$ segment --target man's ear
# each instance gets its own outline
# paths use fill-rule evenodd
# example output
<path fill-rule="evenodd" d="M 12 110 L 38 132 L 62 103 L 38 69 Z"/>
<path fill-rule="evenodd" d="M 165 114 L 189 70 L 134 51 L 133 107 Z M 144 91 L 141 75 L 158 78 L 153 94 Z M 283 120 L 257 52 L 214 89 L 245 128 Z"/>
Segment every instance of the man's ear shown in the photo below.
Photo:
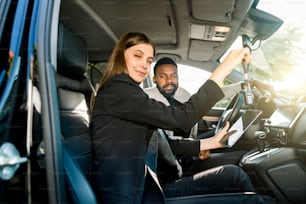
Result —
<path fill-rule="evenodd" d="M 156 80 L 155 76 L 152 77 L 153 83 L 157 84 L 156 83 Z"/>

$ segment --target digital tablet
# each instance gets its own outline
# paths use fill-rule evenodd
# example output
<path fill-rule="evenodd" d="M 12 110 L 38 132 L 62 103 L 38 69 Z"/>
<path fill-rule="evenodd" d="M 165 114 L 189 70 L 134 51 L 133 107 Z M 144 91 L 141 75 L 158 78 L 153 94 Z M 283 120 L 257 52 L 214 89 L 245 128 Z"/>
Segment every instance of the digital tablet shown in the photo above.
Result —
<path fill-rule="evenodd" d="M 254 123 L 257 118 L 261 115 L 262 111 L 260 110 L 246 110 L 237 120 L 230 128 L 228 131 L 229 132 L 236 130 L 236 132 L 228 138 L 228 139 L 225 144 L 228 147 L 232 147 L 241 137 L 250 126 L 250 125 Z"/>

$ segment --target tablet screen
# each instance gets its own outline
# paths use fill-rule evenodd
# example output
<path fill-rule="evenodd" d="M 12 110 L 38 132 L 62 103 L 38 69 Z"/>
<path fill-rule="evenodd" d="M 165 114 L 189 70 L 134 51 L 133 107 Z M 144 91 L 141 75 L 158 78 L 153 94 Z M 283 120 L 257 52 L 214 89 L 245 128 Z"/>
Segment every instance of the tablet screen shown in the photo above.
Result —
<path fill-rule="evenodd" d="M 231 136 L 230 136 L 227 142 L 227 146 L 232 147 L 240 138 L 243 134 L 257 118 L 261 115 L 262 111 L 258 110 L 246 110 L 237 120 L 230 128 L 228 132 L 232 131 L 230 130 L 234 130 L 238 131 Z"/>

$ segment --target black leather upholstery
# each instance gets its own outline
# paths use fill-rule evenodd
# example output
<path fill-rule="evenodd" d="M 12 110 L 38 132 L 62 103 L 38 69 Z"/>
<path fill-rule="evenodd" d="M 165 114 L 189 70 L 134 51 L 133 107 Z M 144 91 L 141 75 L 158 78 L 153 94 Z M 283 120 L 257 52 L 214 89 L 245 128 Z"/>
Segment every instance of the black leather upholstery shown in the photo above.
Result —
<path fill-rule="evenodd" d="M 85 176 L 91 170 L 92 162 L 91 139 L 89 125 L 89 111 L 87 99 L 89 99 L 91 94 L 91 88 L 89 83 L 84 74 L 87 67 L 87 49 L 85 40 L 70 30 L 62 24 L 59 24 L 58 41 L 57 67 L 56 80 L 58 95 L 58 100 L 60 113 L 61 131 L 65 144 L 71 152 L 72 156 L 77 162 Z"/>
<path fill-rule="evenodd" d="M 83 78 L 83 75 L 87 67 L 88 58 L 87 55 L 87 48 L 86 41 L 78 35 L 70 30 L 62 24 L 59 24 L 58 37 L 57 63 L 58 67 L 57 68 L 58 73 L 69 78 L 78 80 Z"/>

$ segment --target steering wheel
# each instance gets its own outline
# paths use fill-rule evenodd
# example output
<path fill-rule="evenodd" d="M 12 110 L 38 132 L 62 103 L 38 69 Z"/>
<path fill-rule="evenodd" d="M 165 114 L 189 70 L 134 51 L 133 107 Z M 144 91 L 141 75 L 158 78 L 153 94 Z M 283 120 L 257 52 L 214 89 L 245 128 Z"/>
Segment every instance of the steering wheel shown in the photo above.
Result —
<path fill-rule="evenodd" d="M 227 121 L 229 121 L 230 125 L 233 125 L 236 120 L 240 117 L 240 111 L 244 102 L 244 96 L 243 92 L 239 92 L 241 93 L 236 94 L 231 101 L 227 107 L 222 114 L 219 120 L 215 130 L 215 134 L 216 134 L 225 126 Z"/>

